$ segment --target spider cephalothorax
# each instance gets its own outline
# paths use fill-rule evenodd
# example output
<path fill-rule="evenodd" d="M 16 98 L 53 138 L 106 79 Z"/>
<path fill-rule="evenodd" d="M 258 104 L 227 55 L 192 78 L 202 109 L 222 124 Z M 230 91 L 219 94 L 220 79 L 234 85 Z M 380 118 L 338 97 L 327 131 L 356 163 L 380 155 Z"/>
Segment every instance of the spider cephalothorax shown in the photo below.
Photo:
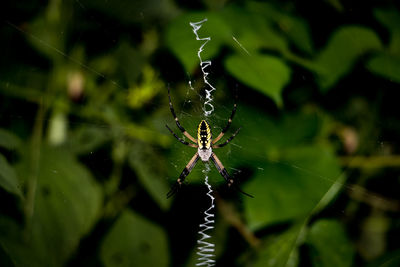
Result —
<path fill-rule="evenodd" d="M 215 145 L 224 135 L 229 128 L 236 111 L 236 102 L 235 104 L 230 117 L 226 126 L 216 138 L 212 140 L 212 135 L 209 123 L 205 120 L 202 120 L 199 124 L 197 134 L 197 139 L 193 138 L 181 125 L 175 113 L 172 103 L 169 90 L 168 88 L 169 103 L 170 109 L 177 126 L 180 130 L 192 143 L 187 142 L 179 137 L 166 125 L 166 126 L 171 133 L 176 138 L 183 144 L 192 147 L 197 148 L 197 152 L 195 154 L 186 166 L 177 180 L 177 181 L 168 193 L 166 197 L 171 197 L 178 189 L 194 167 L 199 159 L 200 159 L 204 162 L 212 161 L 221 175 L 222 175 L 230 187 L 233 185 L 242 193 L 248 196 L 252 197 L 252 196 L 242 191 L 234 184 L 234 180 L 232 179 L 219 159 L 213 151 L 213 149 L 222 147 L 228 144 L 236 135 L 239 132 L 240 128 L 229 138 L 224 143 L 217 145 Z"/>

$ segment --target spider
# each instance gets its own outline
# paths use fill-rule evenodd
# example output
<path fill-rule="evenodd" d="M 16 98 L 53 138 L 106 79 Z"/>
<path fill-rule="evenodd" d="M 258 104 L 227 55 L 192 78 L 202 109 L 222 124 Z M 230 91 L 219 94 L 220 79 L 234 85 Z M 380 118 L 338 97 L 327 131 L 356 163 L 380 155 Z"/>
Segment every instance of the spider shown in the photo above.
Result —
<path fill-rule="evenodd" d="M 191 171 L 195 166 L 198 160 L 200 159 L 205 163 L 211 160 L 214 164 L 219 172 L 226 181 L 229 187 L 233 185 L 238 191 L 252 198 L 254 197 L 244 192 L 238 187 L 236 185 L 219 159 L 213 151 L 213 149 L 224 147 L 226 145 L 236 136 L 241 128 L 238 128 L 234 134 L 223 143 L 216 145 L 217 142 L 222 138 L 229 128 L 235 114 L 237 105 L 235 103 L 231 114 L 227 124 L 216 138 L 212 140 L 212 135 L 209 124 L 206 120 L 202 120 L 199 124 L 197 132 L 197 140 L 189 134 L 180 123 L 175 113 L 171 99 L 169 87 L 168 89 L 169 106 L 177 126 L 179 129 L 192 143 L 185 141 L 176 135 L 170 127 L 166 125 L 167 128 L 176 139 L 183 144 L 197 149 L 197 151 L 188 163 L 171 189 L 167 194 L 167 198 L 168 198 L 175 194 Z"/>

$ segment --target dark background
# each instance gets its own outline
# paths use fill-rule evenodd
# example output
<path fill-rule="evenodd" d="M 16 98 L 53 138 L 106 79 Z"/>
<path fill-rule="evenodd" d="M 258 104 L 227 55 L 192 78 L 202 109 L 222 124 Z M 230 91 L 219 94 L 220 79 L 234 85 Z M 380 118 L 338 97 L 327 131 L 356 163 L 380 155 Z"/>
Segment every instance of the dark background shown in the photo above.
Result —
<path fill-rule="evenodd" d="M 181 137 L 169 110 L 168 87 L 181 124 L 194 137 L 200 120 L 205 119 L 210 123 L 214 138 L 225 127 L 234 103 L 238 106 L 232 125 L 223 140 L 231 136 L 238 127 L 243 128 L 231 143 L 215 152 L 241 189 L 256 198 L 250 198 L 227 186 L 212 164 L 207 174 L 215 195 L 215 222 L 207 240 L 215 245 L 214 259 L 217 266 L 398 266 L 400 262 L 400 171 L 400 125 L 398 108 L 400 75 L 400 11 L 397 1 L 195 1 L 52 0 L 48 1 L 21 1 L 3 4 L 0 36 L 0 266 L 192 266 L 200 262 L 197 254 L 200 226 L 210 202 L 204 182 L 206 165 L 199 162 L 176 195 L 167 199 L 166 194 L 195 152 L 194 148 L 183 146 L 165 128 L 166 123 Z M 207 18 L 198 32 L 200 37 L 212 37 L 201 54 L 202 60 L 213 61 L 207 69 L 209 82 L 218 89 L 212 92 L 214 111 L 210 116 L 204 117 L 205 85 L 197 54 L 202 42 L 195 39 L 190 22 L 197 22 Z"/>

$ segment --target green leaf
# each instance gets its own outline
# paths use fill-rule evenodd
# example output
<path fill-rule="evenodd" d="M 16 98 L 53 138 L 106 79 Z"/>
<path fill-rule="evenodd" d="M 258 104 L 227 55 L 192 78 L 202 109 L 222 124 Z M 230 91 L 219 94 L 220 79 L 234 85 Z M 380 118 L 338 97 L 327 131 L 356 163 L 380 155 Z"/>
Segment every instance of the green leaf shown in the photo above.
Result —
<path fill-rule="evenodd" d="M 297 241 L 302 230 L 302 224 L 296 224 L 285 232 L 279 235 L 273 237 L 265 241 L 265 243 L 260 249 L 256 259 L 251 266 L 260 267 L 266 266 L 271 267 L 293 266 L 297 266 L 298 260 L 298 248 L 297 250 L 298 243 Z"/>
<path fill-rule="evenodd" d="M 296 46 L 301 50 L 311 55 L 313 48 L 311 37 L 308 26 L 304 20 L 291 14 L 286 14 L 282 12 L 282 8 L 275 7 L 273 4 L 265 2 L 250 1 L 246 3 L 248 8 L 251 12 L 253 17 L 257 14 L 260 14 L 264 20 L 268 20 L 274 23 L 274 27 L 278 26 L 282 34 L 288 38 Z M 287 44 L 280 47 L 283 51 L 287 49 Z M 265 38 L 263 34 L 261 38 Z M 251 28 L 250 30 L 255 28 Z"/>
<path fill-rule="evenodd" d="M 253 55 L 250 57 L 246 57 L 237 55 L 233 55 L 227 58 L 224 63 L 226 68 L 230 73 L 234 77 L 250 87 L 252 87 L 260 92 L 273 99 L 278 106 L 282 106 L 282 101 L 281 94 L 284 87 L 290 80 L 290 68 L 280 59 L 272 56 L 262 55 Z"/>
<path fill-rule="evenodd" d="M 204 12 L 202 13 L 190 13 L 179 17 L 169 24 L 166 33 L 166 42 L 168 47 L 184 66 L 185 70 L 191 73 L 200 63 L 198 56 L 198 51 L 205 41 L 197 41 L 192 26 L 188 23 L 192 22 L 195 23 L 207 18 L 207 21 L 202 24 L 201 28 L 197 32 L 200 38 L 210 37 L 211 39 L 203 48 L 201 55 L 202 61 L 211 60 L 219 51 L 224 41 L 231 37 L 231 30 L 217 14 L 208 12 Z M 212 66 L 207 67 L 211 68 Z"/>
<path fill-rule="evenodd" d="M 374 15 L 379 22 L 381 23 L 390 30 L 393 31 L 397 31 L 399 30 L 400 22 L 400 14 L 398 10 L 394 9 L 375 8 L 373 11 Z"/>
<path fill-rule="evenodd" d="M 58 266 L 63 265 L 76 249 L 80 240 L 92 227 L 99 215 L 102 199 L 100 188 L 86 168 L 77 161 L 68 150 L 43 147 L 40 152 L 40 161 L 38 169 L 33 212 L 32 217 L 28 219 L 28 225 L 23 227 L 11 220 L 0 216 L 0 227 L 2 231 L 0 235 L 0 243 L 16 266 Z M 31 178 L 35 175 L 30 172 L 30 157 L 25 157 L 19 169 L 18 176 Z"/>
<path fill-rule="evenodd" d="M 106 17 L 111 17 L 124 24 L 144 23 L 144 24 L 153 22 L 156 19 L 167 19 L 168 17 L 176 15 L 177 10 L 173 2 L 166 0 L 140 0 L 130 1 L 118 0 L 108 1 L 86 0 L 80 0 L 80 5 L 88 9 L 93 9 L 101 12 L 102 13 L 106 14 Z"/>
<path fill-rule="evenodd" d="M 124 74 L 129 86 L 138 83 L 138 78 L 142 72 L 145 64 L 146 64 L 146 59 L 144 54 L 139 50 L 131 46 L 128 42 L 122 41 L 117 48 L 114 56 L 118 63 L 118 67 L 123 74 Z"/>
<path fill-rule="evenodd" d="M 226 45 L 229 45 L 235 48 L 238 54 L 244 54 L 249 55 L 242 49 L 244 48 L 251 55 L 262 48 L 280 51 L 286 51 L 288 47 L 287 42 L 284 37 L 278 33 L 270 22 L 268 17 L 262 14 L 256 12 L 248 11 L 242 7 L 231 5 L 233 6 L 228 7 L 221 11 L 221 16 L 227 25 L 232 29 L 229 37 L 226 41 Z M 236 43 L 237 40 L 240 44 Z M 233 38 L 234 37 L 236 41 Z"/>
<path fill-rule="evenodd" d="M 110 134 L 107 133 L 107 129 L 100 127 L 94 127 L 86 125 L 78 128 L 71 132 L 71 136 L 68 140 L 69 142 L 69 146 L 73 152 L 81 155 L 90 153 L 110 139 Z"/>
<path fill-rule="evenodd" d="M 15 150 L 19 148 L 21 144 L 21 141 L 17 136 L 10 132 L 4 129 L 0 129 L 0 146 L 9 150 Z"/>
<path fill-rule="evenodd" d="M 53 2 L 52 4 L 47 6 L 42 15 L 36 17 L 34 21 L 30 22 L 29 27 L 29 31 L 27 34 L 32 45 L 42 54 L 55 61 L 62 59 L 65 55 L 64 53 L 65 49 L 64 45 L 65 37 L 65 31 L 72 14 L 70 6 L 62 2 Z"/>
<path fill-rule="evenodd" d="M 341 28 L 334 33 L 333 34 L 327 45 L 321 52 L 316 59 L 317 72 L 318 76 L 318 80 L 317 80 L 322 91 L 326 91 L 333 86 L 334 86 L 337 81 L 351 71 L 351 69 L 360 56 L 370 51 L 381 49 L 381 43 L 375 32 L 369 29 L 358 26 L 347 26 Z"/>
<path fill-rule="evenodd" d="M 374 260 L 366 265 L 368 267 L 377 267 L 375 266 L 384 267 L 391 267 L 400 266 L 400 249 L 399 249 L 388 252 L 384 255 L 376 260 Z"/>
<path fill-rule="evenodd" d="M 381 53 L 381 54 L 376 55 L 369 60 L 367 64 L 368 69 L 372 72 L 381 76 L 388 79 L 389 80 L 395 82 L 400 83 L 400 57 L 396 57 L 392 55 L 386 54 Z"/>
<path fill-rule="evenodd" d="M 326 267 L 333 266 L 352 266 L 354 255 L 354 250 L 341 224 L 334 220 L 323 219 L 314 223 L 309 231 L 306 242 L 309 244 L 312 249 L 311 254 L 311 258 L 314 266 L 322 266 Z"/>
<path fill-rule="evenodd" d="M 400 13 L 398 10 L 391 8 L 393 9 L 385 9 L 378 8 L 374 9 L 374 14 L 378 21 L 379 21 L 386 27 L 387 27 L 391 34 L 391 37 L 389 45 L 389 49 L 390 53 L 395 55 L 399 57 L 400 55 Z"/>
<path fill-rule="evenodd" d="M 10 261 L 12 262 L 14 267 L 33 266 L 31 267 L 49 266 L 53 263 L 51 259 L 52 255 L 47 259 L 44 250 L 44 245 L 37 236 L 38 235 L 34 236 L 35 240 L 32 240 L 32 236 L 29 235 L 30 240 L 28 241 L 25 239 L 27 238 L 24 234 L 26 230 L 20 225 L 15 222 L 8 217 L 1 215 L 0 218 L 0 245 Z M 39 245 L 43 247 L 41 250 L 39 247 Z"/>
<path fill-rule="evenodd" d="M 0 187 L 1 187 L 10 193 L 14 194 L 20 197 L 22 197 L 22 193 L 13 167 L 8 163 L 5 157 L 1 154 L 0 155 Z"/>
<path fill-rule="evenodd" d="M 129 155 L 129 163 L 131 167 L 135 170 L 141 183 L 146 189 L 152 197 L 162 209 L 166 210 L 171 204 L 171 199 L 166 199 L 166 195 L 169 190 L 169 186 L 165 176 L 166 170 L 165 162 L 160 158 L 154 150 L 148 146 L 143 145 L 136 143 Z"/>
<path fill-rule="evenodd" d="M 144 218 L 126 209 L 120 216 L 104 239 L 101 245 L 101 253 L 100 258 L 105 267 L 128 266 L 169 266 L 169 258 L 167 240 L 165 232 L 158 226 Z"/>
<path fill-rule="evenodd" d="M 260 163 L 259 167 L 254 175 L 244 188 L 244 191 L 248 192 L 256 197 L 253 199 L 245 199 L 245 215 L 250 227 L 255 230 L 276 223 L 299 219 L 307 217 L 318 204 L 323 196 L 334 182 L 340 175 L 340 168 L 338 163 L 332 152 L 328 148 L 320 147 L 315 146 L 298 147 L 294 147 L 281 152 L 279 159 L 274 162 L 268 162 Z"/>
<path fill-rule="evenodd" d="M 313 53 L 313 46 L 310 33 L 309 28 L 305 21 L 299 18 L 292 16 L 283 16 L 278 22 L 281 26 L 283 31 L 287 34 L 288 37 L 293 43 L 296 46 L 301 50 L 309 54 Z"/>
<path fill-rule="evenodd" d="M 284 114 L 278 119 L 270 117 L 261 110 L 246 106 L 238 105 L 237 114 L 234 121 L 239 125 L 245 123 L 245 125 L 234 142 L 239 142 L 240 146 L 247 148 L 239 153 L 244 156 L 238 159 L 243 163 L 243 157 L 252 161 L 260 161 L 260 153 L 263 159 L 265 154 L 271 160 L 282 157 L 282 154 L 289 148 L 312 145 L 319 133 L 322 123 L 321 119 L 317 114 L 313 113 Z M 258 117 L 253 115 L 258 113 Z"/>
<path fill-rule="evenodd" d="M 0 266 L 5 267 L 14 267 L 14 265 L 12 261 L 9 257 L 7 253 L 3 250 L 2 246 L 0 244 Z"/>

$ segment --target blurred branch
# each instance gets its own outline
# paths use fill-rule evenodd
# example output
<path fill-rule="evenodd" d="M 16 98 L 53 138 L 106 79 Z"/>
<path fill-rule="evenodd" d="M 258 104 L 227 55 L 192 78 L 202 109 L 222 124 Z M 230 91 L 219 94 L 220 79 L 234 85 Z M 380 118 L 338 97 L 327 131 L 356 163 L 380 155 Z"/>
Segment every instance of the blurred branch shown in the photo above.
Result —
<path fill-rule="evenodd" d="M 400 203 L 398 200 L 386 198 L 381 195 L 378 194 L 370 191 L 358 185 L 350 185 L 348 186 L 347 186 L 349 194 L 350 197 L 360 202 L 365 203 L 375 208 L 377 208 L 381 210 L 389 211 L 398 212 L 400 211 Z"/>
<path fill-rule="evenodd" d="M 9 82 L 1 81 L 0 82 L 0 89 L 2 94 L 5 95 L 19 99 L 20 99 L 38 104 L 40 104 L 44 96 L 44 92 L 41 91 L 36 89 L 20 86 Z"/>
<path fill-rule="evenodd" d="M 253 247 L 258 247 L 261 243 L 259 239 L 253 234 L 240 217 L 238 213 L 239 212 L 236 212 L 233 205 L 227 202 L 221 198 L 217 196 L 216 195 L 216 200 L 218 203 L 217 207 L 220 212 L 226 221 L 235 228 L 237 229 L 237 230 L 248 243 Z"/>
<path fill-rule="evenodd" d="M 388 156 L 372 156 L 368 157 L 362 156 L 347 156 L 339 157 L 339 159 L 344 166 L 351 168 L 359 168 L 363 169 L 372 168 L 398 167 L 400 167 L 400 155 L 390 155 Z"/>
<path fill-rule="evenodd" d="M 167 147 L 170 144 L 171 140 L 169 136 L 169 135 L 160 133 L 147 127 L 141 126 L 141 125 L 130 122 L 123 127 L 127 136 L 147 142 L 159 145 L 163 147 Z"/>
<path fill-rule="evenodd" d="M 132 199 L 137 193 L 137 189 L 132 185 L 129 185 L 129 186 L 122 190 L 117 191 L 107 200 L 105 204 L 104 204 L 102 217 L 105 218 L 111 218 L 116 216 L 126 208 L 126 207 Z"/>
<path fill-rule="evenodd" d="M 111 196 L 117 192 L 120 185 L 121 180 L 122 176 L 123 165 L 125 161 L 127 153 L 128 145 L 123 139 L 117 139 L 114 143 L 112 153 L 113 165 L 113 169 L 109 179 L 106 183 L 105 186 L 105 193 L 107 196 Z"/>

